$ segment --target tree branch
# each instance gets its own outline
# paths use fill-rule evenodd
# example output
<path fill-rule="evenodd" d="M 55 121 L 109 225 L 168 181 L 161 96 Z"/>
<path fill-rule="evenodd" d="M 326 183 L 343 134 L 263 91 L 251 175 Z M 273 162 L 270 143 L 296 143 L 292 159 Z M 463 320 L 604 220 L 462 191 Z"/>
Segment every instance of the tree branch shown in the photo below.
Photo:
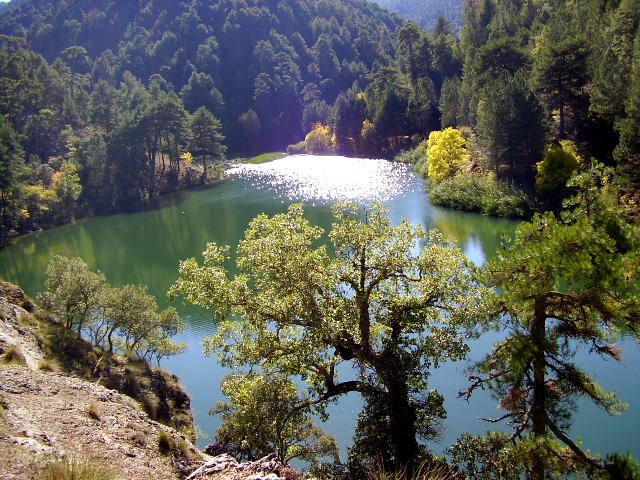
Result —
<path fill-rule="evenodd" d="M 556 424 L 552 421 L 547 416 L 546 423 L 549 428 L 554 434 L 555 436 L 568 446 L 571 451 L 581 460 L 591 467 L 593 469 L 602 469 L 603 467 L 598 461 L 588 456 L 567 436 L 558 428 Z"/>

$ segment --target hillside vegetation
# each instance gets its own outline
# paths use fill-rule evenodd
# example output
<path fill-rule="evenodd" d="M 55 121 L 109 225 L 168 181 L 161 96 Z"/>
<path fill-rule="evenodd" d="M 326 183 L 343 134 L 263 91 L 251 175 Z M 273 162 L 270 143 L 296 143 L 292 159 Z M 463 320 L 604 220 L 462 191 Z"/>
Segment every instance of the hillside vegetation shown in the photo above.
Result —
<path fill-rule="evenodd" d="M 428 30 L 432 30 L 441 16 L 450 22 L 457 32 L 463 24 L 464 0 L 374 0 L 377 4 L 394 12 L 408 20 L 414 21 L 422 27 Z"/>
<path fill-rule="evenodd" d="M 455 172 L 480 174 L 525 191 L 534 209 L 559 208 L 568 191 L 563 185 L 576 165 L 588 166 L 592 157 L 616 168 L 617 178 L 631 199 L 640 185 L 637 165 L 640 157 L 638 1 L 490 0 L 467 2 L 459 36 L 444 18 L 436 22 L 430 33 L 364 0 L 195 1 L 188 4 L 165 1 L 106 2 L 28 0 L 14 3 L 0 15 L 0 86 L 0 134 L 2 179 L 0 201 L 0 240 L 11 234 L 65 223 L 79 216 L 118 209 L 131 200 L 152 200 L 163 192 L 220 180 L 225 156 L 250 156 L 295 145 L 290 151 L 317 153 L 333 151 L 349 155 L 389 158 L 416 145 L 433 131 L 452 126 L 463 130 L 470 159 Z M 440 190 L 438 197 L 450 206 L 468 204 L 456 191 L 468 197 L 479 196 L 465 186 L 487 183 L 446 181 L 453 193 Z M 504 212 L 487 198 L 485 212 Z M 427 173 L 427 157 L 421 156 L 417 170 Z M 439 8 L 458 9 L 459 4 L 438 1 Z M 427 4 L 421 12 L 441 12 Z M 505 215 L 532 210 L 519 207 Z M 483 191 L 503 192 L 499 185 Z"/>
<path fill-rule="evenodd" d="M 238 2 L 232 0 L 184 2 L 138 0 L 124 3 L 104 0 L 65 2 L 43 1 L 27 2 L 4 14 L 0 20 L 0 32 L 25 38 L 28 47 L 52 62 L 59 58 L 75 73 L 83 75 L 83 81 L 95 85 L 102 81 L 117 86 L 127 71 L 147 86 L 154 75 L 161 88 L 179 93 L 189 112 L 203 105 L 223 121 L 229 147 L 234 151 L 244 148 L 248 137 L 254 154 L 268 147 L 284 147 L 303 134 L 302 121 L 305 110 L 333 104 L 338 93 L 359 82 L 379 64 L 387 64 L 394 55 L 393 38 L 401 23 L 398 18 L 363 0 L 336 1 L 284 0 L 264 2 L 254 0 Z"/>

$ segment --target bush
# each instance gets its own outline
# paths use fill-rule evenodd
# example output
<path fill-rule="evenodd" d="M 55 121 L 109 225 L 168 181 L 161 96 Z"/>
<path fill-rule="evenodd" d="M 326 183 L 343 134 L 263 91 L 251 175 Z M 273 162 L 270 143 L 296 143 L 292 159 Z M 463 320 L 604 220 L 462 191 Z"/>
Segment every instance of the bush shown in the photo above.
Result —
<path fill-rule="evenodd" d="M 27 364 L 25 357 L 20 348 L 15 345 L 10 345 L 5 351 L 5 352 L 1 359 L 3 364 L 10 364 L 26 366 Z"/>
<path fill-rule="evenodd" d="M 410 150 L 404 151 L 399 154 L 395 156 L 394 161 L 401 163 L 416 165 L 423 161 L 426 161 L 426 156 L 427 142 L 423 141 L 414 148 Z"/>
<path fill-rule="evenodd" d="M 306 149 L 306 145 L 305 141 L 302 141 L 292 145 L 287 146 L 286 152 L 288 155 L 292 155 L 305 154 L 307 150 Z"/>
<path fill-rule="evenodd" d="M 428 195 L 432 205 L 467 211 L 476 212 L 491 216 L 511 218 L 525 218 L 530 216 L 533 211 L 532 201 L 526 193 L 516 188 L 498 181 L 491 177 L 469 174 L 448 178 L 438 183 L 434 182 L 428 182 Z"/>
<path fill-rule="evenodd" d="M 73 459 L 59 459 L 45 466 L 38 474 L 37 479 L 40 480 L 116 480 L 117 476 L 104 467 L 86 459 Z"/>
<path fill-rule="evenodd" d="M 158 448 L 161 454 L 166 455 L 172 452 L 175 447 L 175 443 L 171 435 L 164 431 L 160 431 L 158 435 Z"/>

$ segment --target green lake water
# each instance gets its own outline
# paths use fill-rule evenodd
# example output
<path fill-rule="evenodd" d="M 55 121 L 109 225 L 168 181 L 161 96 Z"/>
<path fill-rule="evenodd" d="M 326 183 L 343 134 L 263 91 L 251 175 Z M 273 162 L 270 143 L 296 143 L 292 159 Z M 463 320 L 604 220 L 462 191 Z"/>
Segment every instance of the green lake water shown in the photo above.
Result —
<path fill-rule="evenodd" d="M 437 227 L 454 239 L 478 265 L 495 253 L 503 236 L 513 233 L 515 222 L 437 208 L 429 204 L 422 181 L 405 166 L 381 160 L 367 160 L 336 157 L 297 156 L 261 165 L 239 167 L 231 170 L 227 181 L 213 188 L 164 196 L 156 209 L 82 220 L 50 231 L 34 233 L 20 238 L 0 251 L 0 278 L 19 284 L 30 295 L 35 296 L 43 287 L 46 266 L 54 255 L 80 256 L 91 268 L 103 271 L 112 285 L 135 283 L 146 284 L 162 306 L 166 306 L 165 293 L 176 278 L 179 260 L 194 256 L 199 258 L 208 241 L 235 246 L 251 219 L 259 213 L 273 214 L 284 211 L 292 202 L 304 202 L 307 217 L 313 223 L 327 228 L 331 223 L 330 207 L 335 201 L 348 200 L 365 203 L 379 201 L 387 205 L 394 223 L 404 217 L 427 228 Z M 579 353 L 583 366 L 607 388 L 616 390 L 631 407 L 620 417 L 610 417 L 589 404 L 581 404 L 572 435 L 582 438 L 584 446 L 598 452 L 630 451 L 640 459 L 640 442 L 636 435 L 640 420 L 640 383 L 633 373 L 640 364 L 640 347 L 626 338 L 622 343 L 625 360 L 621 366 Z M 216 330 L 206 312 L 179 302 L 175 305 L 187 320 L 189 328 L 177 339 L 189 343 L 188 352 L 162 361 L 162 366 L 179 376 L 191 396 L 196 424 L 203 435 L 197 442 L 202 446 L 213 440 L 219 421 L 207 412 L 218 401 L 223 399 L 218 386 L 226 371 L 218 366 L 215 359 L 203 357 L 200 341 Z M 467 385 L 463 372 L 465 363 L 444 365 L 431 375 L 431 385 L 445 395 L 448 414 L 443 440 L 432 449 L 443 453 L 462 432 L 480 433 L 491 427 L 477 418 L 501 416 L 493 400 L 484 394 L 473 397 L 469 403 L 457 398 L 457 392 Z M 330 408 L 330 421 L 322 427 L 337 438 L 343 451 L 349 445 L 361 403 L 357 395 L 351 395 Z M 490 333 L 474 343 L 471 356 L 478 359 L 498 337 Z"/>

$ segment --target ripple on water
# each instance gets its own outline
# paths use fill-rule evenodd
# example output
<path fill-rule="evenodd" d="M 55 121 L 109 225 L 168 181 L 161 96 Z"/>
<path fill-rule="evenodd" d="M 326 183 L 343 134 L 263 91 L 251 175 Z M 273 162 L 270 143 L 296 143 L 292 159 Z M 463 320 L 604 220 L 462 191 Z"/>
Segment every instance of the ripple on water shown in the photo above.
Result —
<path fill-rule="evenodd" d="M 230 169 L 227 173 L 247 179 L 256 189 L 272 191 L 276 195 L 295 201 L 330 203 L 341 201 L 352 201 L 360 203 L 367 203 L 376 201 L 385 202 L 404 194 L 411 190 L 414 183 L 410 168 L 406 165 L 384 160 L 361 159 L 335 156 L 296 155 L 258 165 L 244 164 Z"/>

